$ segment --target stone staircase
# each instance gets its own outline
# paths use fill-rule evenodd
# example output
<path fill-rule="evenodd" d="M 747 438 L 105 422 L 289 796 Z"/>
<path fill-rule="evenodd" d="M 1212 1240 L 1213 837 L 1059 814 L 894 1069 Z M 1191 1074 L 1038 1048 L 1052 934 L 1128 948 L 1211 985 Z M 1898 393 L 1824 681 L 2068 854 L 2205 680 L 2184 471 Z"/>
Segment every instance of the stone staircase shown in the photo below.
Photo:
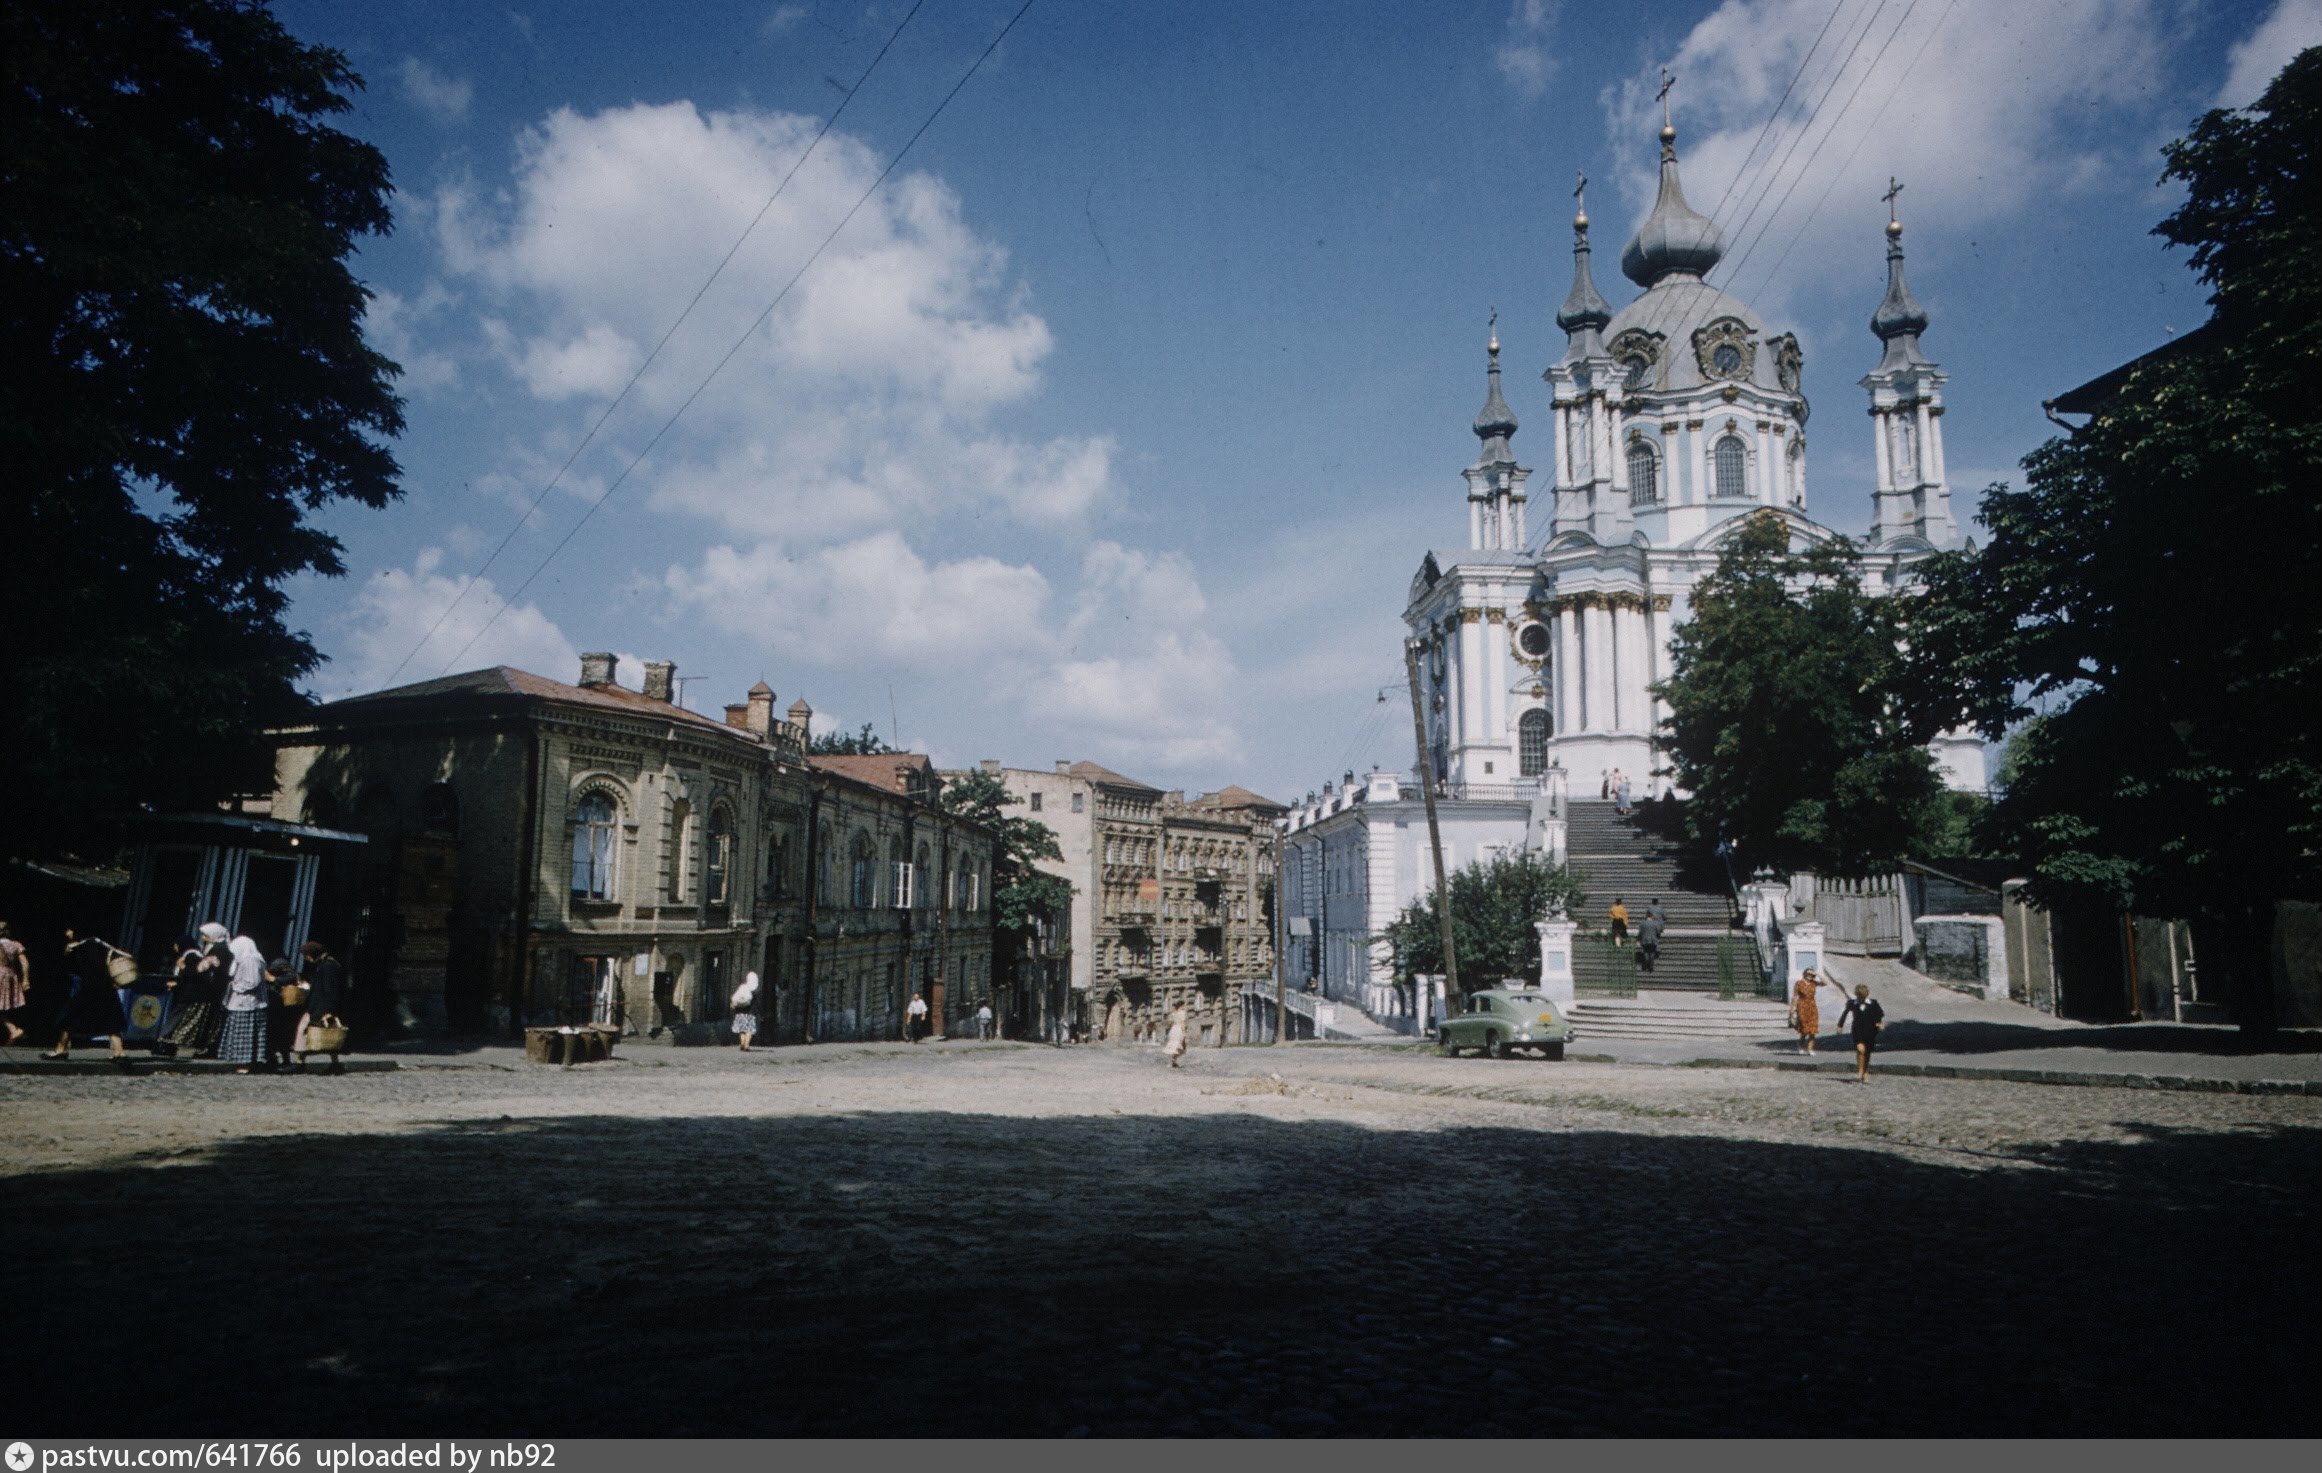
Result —
<path fill-rule="evenodd" d="M 1616 897 L 1627 904 L 1632 930 L 1642 921 L 1648 902 L 1658 898 L 1668 919 L 1657 965 L 1650 973 L 1638 967 L 1634 979 L 1637 989 L 1666 993 L 1718 994 L 1727 984 L 1728 971 L 1735 985 L 1754 994 L 1757 982 L 1756 960 L 1747 936 L 1731 928 L 1733 911 L 1722 868 L 1713 857 L 1694 852 L 1677 836 L 1674 813 L 1664 804 L 1649 805 L 1622 819 L 1610 801 L 1577 800 L 1567 803 L 1567 858 L 1582 874 L 1588 895 L 1577 916 L 1584 928 L 1575 943 L 1575 977 L 1585 1001 L 1590 991 L 1625 985 L 1628 970 L 1606 946 L 1607 909 Z"/>
<path fill-rule="evenodd" d="M 1571 1010 L 1577 1033 L 1573 1048 L 1585 1051 L 1591 1042 L 1612 1038 L 1639 1039 L 1772 1039 L 1789 1034 L 1786 1006 L 1760 998 L 1724 1000 L 1691 992 L 1660 992 L 1641 989 L 1635 999 L 1581 997 Z"/>

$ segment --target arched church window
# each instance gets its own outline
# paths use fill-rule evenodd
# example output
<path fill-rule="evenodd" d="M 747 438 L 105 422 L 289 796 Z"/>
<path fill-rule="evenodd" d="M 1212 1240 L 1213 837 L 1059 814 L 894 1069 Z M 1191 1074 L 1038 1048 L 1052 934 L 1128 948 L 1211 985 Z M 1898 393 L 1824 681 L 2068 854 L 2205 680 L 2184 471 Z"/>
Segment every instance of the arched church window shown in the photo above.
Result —
<path fill-rule="evenodd" d="M 576 899 L 600 901 L 614 897 L 614 865 L 617 810 L 610 796 L 600 791 L 586 794 L 573 810 L 570 890 Z"/>
<path fill-rule="evenodd" d="M 858 833 L 854 842 L 851 855 L 850 904 L 856 908 L 868 908 L 873 903 L 875 878 L 873 869 L 874 861 L 873 847 L 868 837 Z"/>
<path fill-rule="evenodd" d="M 1632 506 L 1646 506 L 1659 502 L 1657 458 L 1652 449 L 1642 442 L 1631 443 L 1627 458 L 1630 492 Z"/>
<path fill-rule="evenodd" d="M 1805 502 L 1805 478 L 1803 444 L 1793 441 L 1787 455 L 1789 499 L 1796 505 L 1803 506 Z"/>
<path fill-rule="evenodd" d="M 1525 712 L 1518 722 L 1520 776 L 1530 777 L 1543 775 L 1547 768 L 1547 746 L 1550 733 L 1550 718 L 1546 709 L 1535 709 Z"/>
<path fill-rule="evenodd" d="M 1736 436 L 1728 435 L 1719 440 L 1714 451 L 1714 490 L 1717 497 L 1723 499 L 1738 499 L 1746 496 L 1746 473 L 1747 453 L 1742 441 Z"/>

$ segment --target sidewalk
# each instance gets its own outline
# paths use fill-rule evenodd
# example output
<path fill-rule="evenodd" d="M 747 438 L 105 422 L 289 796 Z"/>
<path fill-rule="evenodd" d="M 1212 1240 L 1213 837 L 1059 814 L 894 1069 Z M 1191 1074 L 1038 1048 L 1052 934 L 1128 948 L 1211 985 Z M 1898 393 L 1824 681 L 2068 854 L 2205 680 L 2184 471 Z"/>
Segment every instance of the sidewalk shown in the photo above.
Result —
<path fill-rule="evenodd" d="M 1847 990 L 1864 983 L 1885 1009 L 1886 1025 L 1872 1068 L 1890 1074 L 2163 1088 L 2322 1093 L 2322 1033 L 2286 1030 L 2263 1049 L 2254 1048 L 2233 1027 L 2166 1023 L 2088 1024 L 2048 1016 L 2024 1007 L 1967 996 L 1884 958 L 1830 957 L 1826 971 Z M 1794 1039 L 1592 1040 L 1583 1035 L 1574 1045 L 1574 1055 L 1626 1063 L 1712 1067 L 1810 1067 Z M 1852 1071 L 1852 1046 L 1834 1032 L 1838 1010 L 1825 1003 L 1814 1068 Z"/>

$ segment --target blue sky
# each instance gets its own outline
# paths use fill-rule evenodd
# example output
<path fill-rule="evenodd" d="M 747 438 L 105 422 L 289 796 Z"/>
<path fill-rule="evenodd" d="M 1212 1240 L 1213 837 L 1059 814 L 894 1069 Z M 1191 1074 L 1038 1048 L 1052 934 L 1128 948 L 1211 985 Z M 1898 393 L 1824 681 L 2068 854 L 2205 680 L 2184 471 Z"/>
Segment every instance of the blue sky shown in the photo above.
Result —
<path fill-rule="evenodd" d="M 1498 309 L 1521 458 L 1549 482 L 1544 368 L 1561 351 L 1574 171 L 1588 172 L 1601 288 L 1627 300 L 1613 262 L 1651 196 L 1657 68 L 1670 65 L 1688 196 L 1730 236 L 1716 280 L 1805 346 L 1811 515 L 1846 532 L 1867 525 L 1871 450 L 1858 380 L 1877 360 L 1866 322 L 1883 289 L 1884 182 L 1900 176 L 1912 288 L 1934 316 L 1925 347 L 1948 370 L 1947 463 L 1967 499 L 2050 433 L 2039 402 L 2203 320 L 2202 292 L 2148 230 L 2175 202 L 2156 182 L 2160 146 L 2211 105 L 2246 103 L 2299 46 L 2322 42 L 2322 1 L 1729 0 L 1721 5 L 1080 3 L 1040 0 L 761 326 L 751 326 L 1015 12 L 1021 0 L 927 0 L 898 34 L 908 3 L 498 7 L 379 0 L 362 5 L 277 4 L 296 35 L 345 50 L 369 86 L 344 125 L 386 152 L 397 184 L 396 233 L 363 248 L 375 341 L 406 368 L 405 499 L 385 512 L 335 511 L 351 575 L 299 585 L 293 615 L 332 659 L 311 684 L 325 698 L 502 662 L 570 680 L 579 649 L 677 661 L 692 706 L 712 712 L 760 678 L 850 728 L 865 721 L 948 764 L 1092 758 L 1166 786 L 1242 784 L 1287 800 L 1350 767 L 1409 764 L 1408 729 L 1376 695 L 1400 677 L 1399 607 L 1422 550 L 1461 543 L 1487 314 Z M 605 411 L 738 238 L 743 243 L 625 400 Z M 845 112 L 752 231 L 742 232 L 851 88 Z"/>

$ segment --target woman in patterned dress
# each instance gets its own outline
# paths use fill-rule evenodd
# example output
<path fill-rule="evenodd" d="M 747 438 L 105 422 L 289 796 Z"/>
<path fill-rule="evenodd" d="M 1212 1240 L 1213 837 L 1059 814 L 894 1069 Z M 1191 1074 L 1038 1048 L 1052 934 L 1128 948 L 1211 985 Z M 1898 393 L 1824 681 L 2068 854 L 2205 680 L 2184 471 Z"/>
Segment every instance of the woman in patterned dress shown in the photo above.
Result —
<path fill-rule="evenodd" d="M 26 1035 L 26 1030 L 17 1020 L 17 1015 L 28 1006 L 29 964 L 26 949 L 10 935 L 7 921 L 0 920 L 0 1026 L 4 1026 L 7 1035 L 0 1042 L 0 1046 L 11 1046 Z"/>
<path fill-rule="evenodd" d="M 759 1031 L 760 1025 L 755 1006 L 760 986 L 759 974 L 750 970 L 739 988 L 731 995 L 730 1004 L 733 1010 L 731 1025 L 739 1044 L 739 1051 L 747 1052 L 751 1050 L 753 1036 Z"/>
<path fill-rule="evenodd" d="M 268 1021 L 265 972 L 267 967 L 259 947 L 247 936 L 235 936 L 229 944 L 232 957 L 224 1001 L 225 1025 L 218 1056 L 236 1065 L 238 1073 L 248 1073 L 263 1062 L 267 1045 Z"/>
<path fill-rule="evenodd" d="M 196 1058 L 216 1055 L 225 1021 L 222 1008 L 232 957 L 225 928 L 214 922 L 202 926 L 198 940 L 183 944 L 170 982 L 172 1015 L 170 1025 L 155 1050 L 166 1058 L 182 1053 Z"/>
<path fill-rule="evenodd" d="M 1817 994 L 1819 985 L 1815 969 L 1807 967 L 1794 987 L 1792 1018 L 1793 1028 L 1800 1036 L 1803 1053 L 1811 1056 L 1815 1051 L 1814 1045 L 1819 1031 L 1819 1020 Z"/>

